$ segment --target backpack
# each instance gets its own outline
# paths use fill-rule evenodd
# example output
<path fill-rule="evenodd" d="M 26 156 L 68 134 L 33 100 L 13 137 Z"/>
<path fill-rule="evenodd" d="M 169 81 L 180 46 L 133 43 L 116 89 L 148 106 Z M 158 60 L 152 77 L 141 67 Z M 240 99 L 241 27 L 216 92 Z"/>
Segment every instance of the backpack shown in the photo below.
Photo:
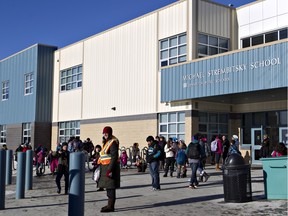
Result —
<path fill-rule="evenodd" d="M 211 150 L 212 152 L 216 152 L 218 149 L 218 144 L 216 138 L 215 140 L 211 142 Z"/>
<path fill-rule="evenodd" d="M 200 159 L 201 155 L 200 150 L 200 144 L 198 143 L 191 143 L 190 145 L 189 143 L 188 150 L 188 157 L 191 159 Z"/>

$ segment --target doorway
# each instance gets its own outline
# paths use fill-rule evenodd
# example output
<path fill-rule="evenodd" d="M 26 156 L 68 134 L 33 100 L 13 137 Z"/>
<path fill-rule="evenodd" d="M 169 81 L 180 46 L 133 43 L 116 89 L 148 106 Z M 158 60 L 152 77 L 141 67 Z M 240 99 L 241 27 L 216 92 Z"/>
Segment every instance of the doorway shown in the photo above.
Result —
<path fill-rule="evenodd" d="M 263 139 L 263 132 L 262 128 L 252 128 L 251 131 L 251 158 L 252 164 L 261 164 L 260 157 L 261 157 L 260 155 L 261 143 Z"/>

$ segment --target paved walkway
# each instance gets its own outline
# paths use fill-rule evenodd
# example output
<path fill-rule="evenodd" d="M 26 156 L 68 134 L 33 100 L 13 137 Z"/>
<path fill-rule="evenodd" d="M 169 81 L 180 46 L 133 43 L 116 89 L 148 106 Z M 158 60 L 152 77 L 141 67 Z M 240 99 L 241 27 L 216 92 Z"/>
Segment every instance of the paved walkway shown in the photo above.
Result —
<path fill-rule="evenodd" d="M 224 200 L 223 190 L 222 173 L 214 171 L 213 167 L 208 167 L 206 171 L 212 175 L 206 183 L 202 183 L 197 189 L 188 189 L 188 178 L 180 179 L 168 177 L 163 179 L 161 172 L 161 191 L 151 191 L 151 181 L 149 173 L 137 173 L 136 169 L 123 170 L 121 174 L 121 189 L 117 190 L 116 212 L 109 214 L 100 214 L 101 207 L 107 204 L 106 192 L 96 192 L 96 186 L 91 177 L 91 173 L 87 172 L 85 178 L 85 216 L 100 215 L 139 215 L 160 216 L 164 215 L 168 216 L 188 216 L 195 215 L 199 216 L 206 215 L 250 215 L 287 215 L 287 200 L 266 200 L 264 196 L 264 189 L 262 169 L 255 169 L 251 170 L 252 181 L 253 201 L 245 203 L 225 203 Z M 13 177 L 13 184 L 6 187 L 6 193 L 5 210 L 0 210 L 0 216 L 30 216 L 34 215 L 41 216 L 43 215 L 48 216 L 52 215 L 63 216 L 68 215 L 68 196 L 63 194 L 59 195 L 56 192 L 56 188 L 54 178 L 51 174 L 40 177 L 34 177 L 33 190 L 25 191 L 25 199 L 15 200 L 15 177 Z M 191 171 L 187 172 L 190 176 Z"/>

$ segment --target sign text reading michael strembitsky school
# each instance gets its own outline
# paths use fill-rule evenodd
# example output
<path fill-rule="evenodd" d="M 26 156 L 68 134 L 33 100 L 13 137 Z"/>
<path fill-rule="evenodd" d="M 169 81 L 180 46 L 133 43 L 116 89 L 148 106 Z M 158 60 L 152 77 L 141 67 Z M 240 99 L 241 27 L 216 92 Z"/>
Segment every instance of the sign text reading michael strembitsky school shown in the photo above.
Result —
<path fill-rule="evenodd" d="M 287 63 L 288 55 L 287 42 L 281 43 L 245 51 L 239 52 L 195 62 L 188 63 L 183 65 L 167 68 L 161 70 L 161 102 L 188 99 L 211 96 L 262 90 L 283 87 L 288 87 L 288 67 Z"/>

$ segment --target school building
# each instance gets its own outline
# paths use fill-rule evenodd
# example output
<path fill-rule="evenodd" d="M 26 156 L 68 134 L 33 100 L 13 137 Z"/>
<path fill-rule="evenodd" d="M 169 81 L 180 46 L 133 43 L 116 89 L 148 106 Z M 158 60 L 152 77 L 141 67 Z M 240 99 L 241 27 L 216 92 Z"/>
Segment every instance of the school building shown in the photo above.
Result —
<path fill-rule="evenodd" d="M 288 67 L 287 61 L 288 0 L 261 0 L 236 8 L 205 0 L 181 0 L 165 7 L 70 45 L 54 51 L 53 68 L 52 110 L 51 145 L 54 150 L 56 142 L 63 142 L 71 136 L 79 136 L 83 140 L 88 137 L 96 144 L 100 144 L 102 139 L 102 128 L 108 125 L 112 127 L 122 146 L 130 147 L 136 141 L 142 147 L 146 146 L 146 137 L 160 135 L 182 139 L 189 143 L 193 134 L 200 132 L 210 140 L 213 135 L 220 134 L 230 137 L 234 134 L 238 135 L 240 140 L 240 149 L 251 158 L 252 163 L 259 163 L 259 149 L 264 134 L 268 134 L 273 145 L 280 141 L 288 143 L 287 107 Z M 1 69 L 0 77 L 3 93 L 3 82 Z M 7 123 L 0 118 L 1 127 Z M 18 111 L 22 105 L 17 105 Z"/>

